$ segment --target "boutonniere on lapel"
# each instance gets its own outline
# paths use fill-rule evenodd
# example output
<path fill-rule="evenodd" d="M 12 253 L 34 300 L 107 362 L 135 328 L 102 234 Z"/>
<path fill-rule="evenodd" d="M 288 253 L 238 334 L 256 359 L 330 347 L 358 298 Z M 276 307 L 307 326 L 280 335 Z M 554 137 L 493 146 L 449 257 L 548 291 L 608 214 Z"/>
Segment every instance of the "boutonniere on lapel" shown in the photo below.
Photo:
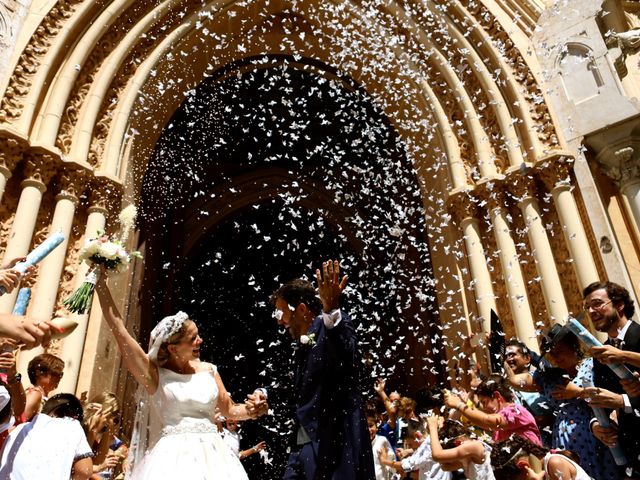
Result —
<path fill-rule="evenodd" d="M 316 336 L 315 332 L 310 334 L 301 336 L 299 341 L 301 345 L 304 345 L 312 347 L 316 344 Z"/>

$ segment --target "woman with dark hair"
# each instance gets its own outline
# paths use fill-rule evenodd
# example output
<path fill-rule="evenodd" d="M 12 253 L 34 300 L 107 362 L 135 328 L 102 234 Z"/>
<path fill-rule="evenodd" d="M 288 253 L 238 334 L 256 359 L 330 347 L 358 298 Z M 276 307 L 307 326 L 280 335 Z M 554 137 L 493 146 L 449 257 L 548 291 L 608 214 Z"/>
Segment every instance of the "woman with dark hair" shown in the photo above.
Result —
<path fill-rule="evenodd" d="M 56 389 L 63 375 L 64 365 L 64 361 L 55 355 L 44 353 L 35 357 L 29 362 L 27 371 L 31 386 L 25 390 L 26 396 L 26 406 L 24 412 L 24 420 L 29 421 L 36 415 L 47 400 L 50 392 Z"/>
<path fill-rule="evenodd" d="M 579 460 L 571 451 L 554 451 L 535 444 L 522 437 L 513 436 L 509 439 L 494 445 L 491 455 L 491 462 L 496 480 L 591 480 L 591 478 L 579 464 Z M 544 470 L 536 473 L 528 461 L 530 455 L 542 459 Z M 610 477 L 597 477 L 597 480 L 604 479 Z"/>
<path fill-rule="evenodd" d="M 448 419 L 444 421 L 443 426 L 439 430 L 440 417 L 434 415 L 427 418 L 429 430 L 433 460 L 441 464 L 446 471 L 454 471 L 462 468 L 467 479 L 472 480 L 494 480 L 491 464 L 491 447 L 481 440 L 474 438 L 469 429 L 460 422 Z"/>
<path fill-rule="evenodd" d="M 226 418 L 241 420 L 257 417 L 266 413 L 268 408 L 263 394 L 254 393 L 246 404 L 234 404 L 214 365 L 200 361 L 200 346 L 202 342 L 196 323 L 183 312 L 164 318 L 151 332 L 149 351 L 145 352 L 128 331 L 119 313 L 106 283 L 106 276 L 103 272 L 96 285 L 96 291 L 107 323 L 113 334 L 126 366 L 141 387 L 129 459 L 130 479 L 145 480 L 176 478 L 210 480 L 223 478 L 231 480 L 248 479 L 238 458 L 224 443 L 212 419 L 216 406 Z"/>
<path fill-rule="evenodd" d="M 480 383 L 475 392 L 481 406 L 481 411 L 472 409 L 457 396 L 449 392 L 445 392 L 445 404 L 451 408 L 455 408 L 474 425 L 493 432 L 493 441 L 499 441 L 504 440 L 514 434 L 525 437 L 537 444 L 541 444 L 540 433 L 534 418 L 527 409 L 514 403 L 514 395 L 506 381 L 502 376 L 495 374 Z"/>
<path fill-rule="evenodd" d="M 575 452 L 583 459 L 582 466 L 590 476 L 597 479 L 604 478 L 613 480 L 620 478 L 614 460 L 608 448 L 594 437 L 590 429 L 590 421 L 593 415 L 590 407 L 580 396 L 584 387 L 593 385 L 593 360 L 589 357 L 585 358 L 579 339 L 564 326 L 556 324 L 546 331 L 541 338 L 541 351 L 555 367 L 542 367 L 531 373 L 514 374 L 511 369 L 506 368 L 508 381 L 515 390 L 540 391 L 547 399 L 548 406 L 554 414 L 554 421 L 552 431 L 552 448 L 565 449 Z"/>

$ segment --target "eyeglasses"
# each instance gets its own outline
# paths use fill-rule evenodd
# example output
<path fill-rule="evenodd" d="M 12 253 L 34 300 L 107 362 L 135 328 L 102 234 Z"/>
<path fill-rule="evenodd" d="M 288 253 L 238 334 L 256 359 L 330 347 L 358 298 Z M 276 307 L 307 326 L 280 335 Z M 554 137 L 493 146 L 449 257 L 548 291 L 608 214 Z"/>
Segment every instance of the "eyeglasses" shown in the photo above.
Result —
<path fill-rule="evenodd" d="M 595 299 L 590 302 L 585 302 L 583 305 L 584 310 L 587 312 L 590 310 L 599 310 L 603 308 L 605 306 L 613 302 L 611 301 L 613 300 L 606 301 L 606 302 L 600 299 Z"/>
<path fill-rule="evenodd" d="M 277 320 L 279 321 L 282 320 L 284 313 L 282 310 L 276 309 L 273 313 L 273 317 Z"/>

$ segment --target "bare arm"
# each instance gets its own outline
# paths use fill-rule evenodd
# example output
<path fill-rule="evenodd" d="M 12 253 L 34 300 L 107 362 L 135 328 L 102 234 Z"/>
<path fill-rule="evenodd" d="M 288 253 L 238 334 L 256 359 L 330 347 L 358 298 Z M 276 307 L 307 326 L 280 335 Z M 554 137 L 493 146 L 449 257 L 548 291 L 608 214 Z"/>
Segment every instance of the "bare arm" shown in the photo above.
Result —
<path fill-rule="evenodd" d="M 387 466 L 393 468 L 396 472 L 400 473 L 404 473 L 404 470 L 400 461 L 393 460 L 393 457 L 388 457 L 385 449 L 381 449 L 378 453 L 378 458 L 381 465 Z"/>
<path fill-rule="evenodd" d="M 520 391 L 535 392 L 541 391 L 530 373 L 526 372 L 518 374 L 514 373 L 510 366 L 505 362 L 504 367 L 506 377 L 510 386 L 515 389 Z"/>
<path fill-rule="evenodd" d="M 84 458 L 74 462 L 72 469 L 71 476 L 71 480 L 89 480 L 93 473 L 93 463 L 91 458 Z"/>
<path fill-rule="evenodd" d="M 157 367 L 151 362 L 142 348 L 127 330 L 125 325 L 118 311 L 112 296 L 106 284 L 105 276 L 103 272 L 99 277 L 96 287 L 96 291 L 101 305 L 103 314 L 106 321 L 114 336 L 124 362 L 126 366 L 138 383 L 142 385 L 146 389 L 149 394 L 154 394 L 158 386 L 158 374 Z"/>
<path fill-rule="evenodd" d="M 253 447 L 249 449 L 244 450 L 239 453 L 239 458 L 242 459 L 257 453 L 262 450 L 266 447 L 266 443 L 265 441 L 261 441 Z"/>
<path fill-rule="evenodd" d="M 386 412 L 387 412 L 388 422 L 391 428 L 395 429 L 396 425 L 397 409 L 386 393 L 385 389 L 386 381 L 385 379 L 378 379 L 374 385 L 374 389 L 379 396 L 383 402 Z"/>
<path fill-rule="evenodd" d="M 268 408 L 266 404 L 259 410 L 251 410 L 247 404 L 236 404 L 232 399 L 226 389 L 218 372 L 216 372 L 215 377 L 216 383 L 219 391 L 218 396 L 218 401 L 217 405 L 222 415 L 227 418 L 237 420 L 255 419 L 264 414 Z"/>
<path fill-rule="evenodd" d="M 488 414 L 481 411 L 472 409 L 458 397 L 449 392 L 445 392 L 445 405 L 450 408 L 455 408 L 461 412 L 471 423 L 484 429 L 494 430 L 505 426 L 506 422 L 503 416 L 499 414 Z"/>
<path fill-rule="evenodd" d="M 443 449 L 440 442 L 438 434 L 438 417 L 428 417 L 428 423 L 431 443 L 432 455 L 433 460 L 440 463 L 458 462 L 468 458 L 479 464 L 485 453 L 481 443 L 476 441 L 468 441 L 454 448 L 448 449 Z"/>
<path fill-rule="evenodd" d="M 571 480 L 576 478 L 576 468 L 568 461 L 564 459 L 559 456 L 553 455 L 549 460 L 547 464 L 547 473 L 550 480 Z"/>
<path fill-rule="evenodd" d="M 42 400 L 42 396 L 41 391 L 31 388 L 26 395 L 26 403 L 24 413 L 26 420 L 29 421 L 39 412 Z"/>

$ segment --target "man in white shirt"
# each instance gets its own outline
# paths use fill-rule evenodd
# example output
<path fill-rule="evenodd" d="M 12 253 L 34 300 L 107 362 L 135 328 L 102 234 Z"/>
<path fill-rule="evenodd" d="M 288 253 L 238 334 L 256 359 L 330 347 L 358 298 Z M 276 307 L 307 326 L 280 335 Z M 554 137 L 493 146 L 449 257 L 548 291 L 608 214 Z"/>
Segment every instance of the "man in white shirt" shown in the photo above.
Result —
<path fill-rule="evenodd" d="M 31 422 L 21 424 L 11 432 L 5 443 L 1 454 L 0 469 L 0 479 L 25 480 L 88 480 L 93 473 L 92 452 L 81 424 L 82 416 L 82 407 L 78 399 L 70 394 L 59 394 L 48 400 L 43 407 L 43 413 L 38 414 Z"/>

